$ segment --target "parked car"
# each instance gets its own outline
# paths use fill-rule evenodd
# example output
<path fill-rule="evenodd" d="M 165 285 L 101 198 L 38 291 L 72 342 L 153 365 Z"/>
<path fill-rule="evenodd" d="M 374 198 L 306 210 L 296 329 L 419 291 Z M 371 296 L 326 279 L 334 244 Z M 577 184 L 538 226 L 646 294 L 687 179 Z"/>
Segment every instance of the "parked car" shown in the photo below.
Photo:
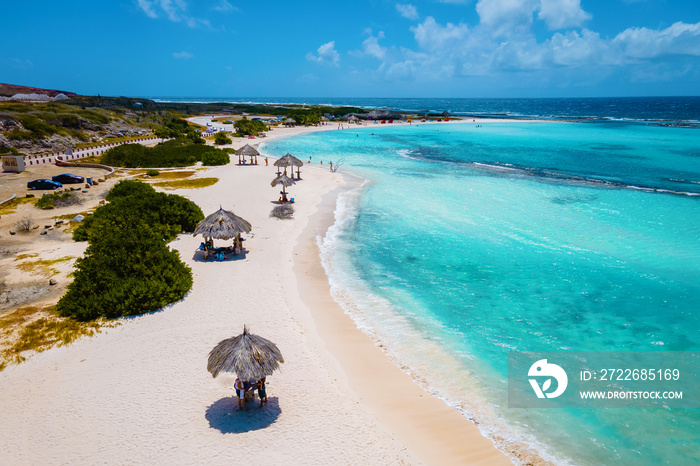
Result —
<path fill-rule="evenodd" d="M 64 184 L 77 184 L 85 182 L 85 177 L 65 173 L 67 174 L 62 174 L 52 177 L 52 180 Z"/>
<path fill-rule="evenodd" d="M 37 179 L 27 183 L 27 188 L 35 190 L 36 189 L 57 189 L 62 187 L 62 183 L 46 179 Z"/>

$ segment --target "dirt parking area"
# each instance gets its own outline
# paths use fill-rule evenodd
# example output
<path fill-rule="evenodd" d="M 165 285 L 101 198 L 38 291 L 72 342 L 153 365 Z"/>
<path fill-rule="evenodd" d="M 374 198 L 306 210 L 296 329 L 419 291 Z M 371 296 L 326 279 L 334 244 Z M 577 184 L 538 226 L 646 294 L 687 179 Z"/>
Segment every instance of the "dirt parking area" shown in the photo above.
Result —
<path fill-rule="evenodd" d="M 5 200 L 16 194 L 18 199 L 8 205 L 0 207 L 0 313 L 30 303 L 53 302 L 64 293 L 76 258 L 82 256 L 87 243 L 73 243 L 71 234 L 77 223 L 69 221 L 78 214 L 85 215 L 94 211 L 114 184 L 124 177 L 117 174 L 88 188 L 83 184 L 64 185 L 64 189 L 54 191 L 28 190 L 26 186 L 27 182 L 39 178 L 48 178 L 63 173 L 70 173 L 95 180 L 104 179 L 108 171 L 99 168 L 63 167 L 47 164 L 46 166 L 32 167 L 21 173 L 0 173 L 0 200 Z M 33 202 L 45 193 L 62 192 L 71 188 L 77 204 L 46 210 L 39 209 Z M 19 226 L 23 222 L 30 223 L 30 227 L 24 231 Z"/>
<path fill-rule="evenodd" d="M 0 172 L 0 201 L 7 199 L 15 194 L 19 197 L 23 197 L 28 193 L 32 193 L 40 197 L 44 192 L 40 190 L 28 190 L 26 186 L 29 181 L 43 178 L 51 180 L 52 177 L 60 174 L 67 173 L 85 177 L 91 177 L 93 180 L 105 177 L 108 172 L 104 169 L 76 167 L 60 167 L 53 164 L 40 165 L 27 167 L 25 171 L 20 173 Z M 76 187 L 84 185 L 74 184 L 72 185 L 64 185 L 64 187 Z"/>

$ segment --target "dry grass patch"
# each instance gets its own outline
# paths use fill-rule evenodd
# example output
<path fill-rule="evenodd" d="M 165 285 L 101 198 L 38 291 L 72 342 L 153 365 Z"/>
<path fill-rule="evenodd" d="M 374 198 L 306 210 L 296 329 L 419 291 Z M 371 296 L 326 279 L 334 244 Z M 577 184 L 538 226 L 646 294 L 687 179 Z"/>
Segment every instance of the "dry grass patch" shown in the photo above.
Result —
<path fill-rule="evenodd" d="M 92 155 L 94 156 L 90 156 L 78 159 L 78 162 L 83 163 L 89 163 L 100 164 L 101 156 L 99 155 Z"/>
<path fill-rule="evenodd" d="M 77 213 L 67 214 L 52 217 L 52 219 L 59 220 L 68 220 L 68 222 L 63 224 L 67 226 L 62 229 L 63 233 L 72 234 L 75 229 L 82 223 L 80 222 L 75 222 L 69 221 L 78 215 L 82 215 L 84 218 L 90 215 L 95 211 L 89 210 L 91 211 L 85 211 Z"/>
<path fill-rule="evenodd" d="M 57 315 L 53 306 L 40 308 L 35 306 L 28 306 L 0 315 L 0 372 L 9 364 L 19 364 L 25 360 L 28 352 L 41 352 L 55 346 L 61 346 L 69 344 L 83 336 L 90 336 L 100 332 L 101 327 L 111 327 L 119 324 L 113 322 L 103 321 L 81 322 L 61 317 Z"/>
<path fill-rule="evenodd" d="M 29 203 L 36 204 L 37 198 L 18 197 L 0 207 L 0 215 L 6 215 L 10 214 L 15 213 L 18 206 L 22 204 Z"/>
<path fill-rule="evenodd" d="M 160 171 L 158 175 L 150 177 L 149 178 L 156 180 L 175 180 L 184 179 L 188 178 L 196 172 L 193 170 L 188 170 L 186 171 Z"/>
<path fill-rule="evenodd" d="M 29 253 L 27 254 L 19 254 L 15 259 L 15 261 L 23 260 L 29 258 L 33 258 L 38 256 L 38 253 Z"/>
<path fill-rule="evenodd" d="M 212 178 L 197 178 L 193 179 L 171 180 L 173 181 L 154 183 L 153 186 L 169 189 L 194 189 L 205 188 L 215 184 L 220 180 L 217 178 Z"/>
<path fill-rule="evenodd" d="M 51 267 L 53 264 L 65 262 L 76 258 L 73 256 L 67 256 L 62 258 L 51 260 L 42 260 L 22 262 L 16 265 L 16 268 L 23 271 L 37 274 L 41 274 L 47 277 L 61 273 L 59 271 Z M 18 256 L 14 261 L 19 261 L 31 257 L 36 257 L 36 255 L 23 254 Z"/>

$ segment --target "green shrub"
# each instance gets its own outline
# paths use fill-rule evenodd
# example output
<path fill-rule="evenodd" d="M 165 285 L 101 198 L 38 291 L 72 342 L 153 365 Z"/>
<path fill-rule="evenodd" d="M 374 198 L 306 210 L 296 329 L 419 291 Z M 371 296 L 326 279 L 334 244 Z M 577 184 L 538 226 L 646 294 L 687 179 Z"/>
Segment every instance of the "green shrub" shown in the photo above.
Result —
<path fill-rule="evenodd" d="M 146 175 L 150 177 L 154 177 L 159 175 L 160 173 L 158 170 L 150 169 L 146 171 Z"/>
<path fill-rule="evenodd" d="M 70 193 L 51 193 L 49 194 L 45 194 L 36 201 L 36 206 L 41 209 L 51 209 L 55 207 L 62 207 L 81 204 L 80 198 Z"/>
<path fill-rule="evenodd" d="M 178 138 L 158 145 L 152 148 L 148 148 L 139 144 L 125 144 L 106 151 L 100 158 L 100 162 L 108 165 L 129 168 L 179 167 L 190 166 L 201 160 L 203 155 L 210 152 L 219 152 L 220 150 L 201 144 L 194 143 L 191 138 Z"/>
<path fill-rule="evenodd" d="M 150 185 L 136 181 L 126 180 L 118 183 L 106 196 L 109 203 L 98 208 L 93 215 L 87 217 L 74 232 L 74 240 L 86 240 L 90 243 L 83 258 L 76 261 L 75 279 L 57 305 L 58 314 L 66 317 L 70 316 L 80 320 L 90 320 L 101 316 L 109 318 L 140 314 L 158 309 L 183 297 L 192 286 L 191 270 L 179 260 L 178 252 L 169 249 L 166 243 L 172 239 L 181 231 L 191 231 L 204 218 L 201 208 L 183 197 L 156 192 Z"/>
<path fill-rule="evenodd" d="M 57 304 L 58 313 L 65 317 L 73 317 L 79 320 L 91 320 L 100 317 L 114 318 L 124 316 L 141 314 L 159 309 L 166 305 L 183 298 L 192 285 L 191 269 L 180 261 L 177 251 L 170 250 L 158 233 L 158 228 L 154 229 L 135 216 L 118 219 L 99 235 L 91 238 L 91 244 L 87 249 L 84 257 L 76 261 L 74 280 L 68 287 L 67 292 Z"/>
<path fill-rule="evenodd" d="M 0 154 L 22 155 L 22 153 L 16 149 L 15 148 L 2 145 L 0 145 Z"/>
<path fill-rule="evenodd" d="M 123 180 L 116 184 L 108 194 L 106 198 L 109 203 L 97 209 L 93 215 L 86 217 L 79 227 L 74 230 L 72 238 L 76 241 L 90 241 L 94 237 L 99 237 L 102 233 L 101 228 L 106 228 L 126 217 L 138 217 L 145 223 L 149 224 L 159 237 L 167 241 L 173 240 L 180 231 L 192 232 L 196 226 L 204 217 L 200 208 L 192 202 L 178 195 L 159 193 L 149 184 L 130 180 Z"/>
<path fill-rule="evenodd" d="M 227 136 L 226 132 L 220 131 L 215 135 L 214 140 L 215 144 L 218 145 L 222 145 L 231 144 L 232 140 Z"/>
<path fill-rule="evenodd" d="M 256 135 L 267 130 L 267 125 L 261 121 L 255 120 L 248 120 L 245 118 L 239 120 L 234 123 L 234 127 L 239 135 Z"/>
<path fill-rule="evenodd" d="M 228 153 L 221 151 L 216 152 L 208 152 L 202 155 L 201 160 L 203 165 L 207 166 L 226 165 L 230 163 L 230 157 Z"/>
<path fill-rule="evenodd" d="M 115 185 L 107 194 L 105 198 L 106 200 L 111 202 L 121 198 L 130 196 L 143 197 L 149 196 L 156 193 L 155 189 L 149 184 L 133 180 L 122 180 Z"/>

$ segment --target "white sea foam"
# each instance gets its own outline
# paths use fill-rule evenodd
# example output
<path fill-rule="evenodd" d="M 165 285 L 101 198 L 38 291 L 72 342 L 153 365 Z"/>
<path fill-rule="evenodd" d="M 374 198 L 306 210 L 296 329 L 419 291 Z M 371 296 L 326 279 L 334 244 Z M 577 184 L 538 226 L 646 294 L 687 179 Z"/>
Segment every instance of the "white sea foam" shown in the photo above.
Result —
<path fill-rule="evenodd" d="M 368 182 L 339 196 L 335 212 L 335 222 L 328 230 L 325 236 L 317 238 L 323 266 L 328 277 L 333 298 L 353 320 L 358 328 L 371 337 L 376 345 L 382 345 L 387 355 L 405 372 L 427 391 L 450 406 L 458 410 L 469 420 L 476 423 L 483 435 L 492 440 L 497 447 L 516 461 L 521 451 L 534 449 L 543 459 L 559 464 L 570 464 L 569 460 L 553 452 L 525 430 L 511 424 L 497 412 L 488 397 L 489 386 L 480 380 L 489 369 L 470 354 L 461 354 L 459 358 L 445 350 L 449 333 L 442 323 L 424 315 L 413 317 L 409 304 L 402 314 L 397 312 L 389 301 L 371 290 L 354 269 L 343 238 L 352 228 L 359 212 L 360 198 Z M 473 367 L 469 370 L 459 359 L 471 361 Z M 446 337 L 435 336 L 442 334 Z"/>

